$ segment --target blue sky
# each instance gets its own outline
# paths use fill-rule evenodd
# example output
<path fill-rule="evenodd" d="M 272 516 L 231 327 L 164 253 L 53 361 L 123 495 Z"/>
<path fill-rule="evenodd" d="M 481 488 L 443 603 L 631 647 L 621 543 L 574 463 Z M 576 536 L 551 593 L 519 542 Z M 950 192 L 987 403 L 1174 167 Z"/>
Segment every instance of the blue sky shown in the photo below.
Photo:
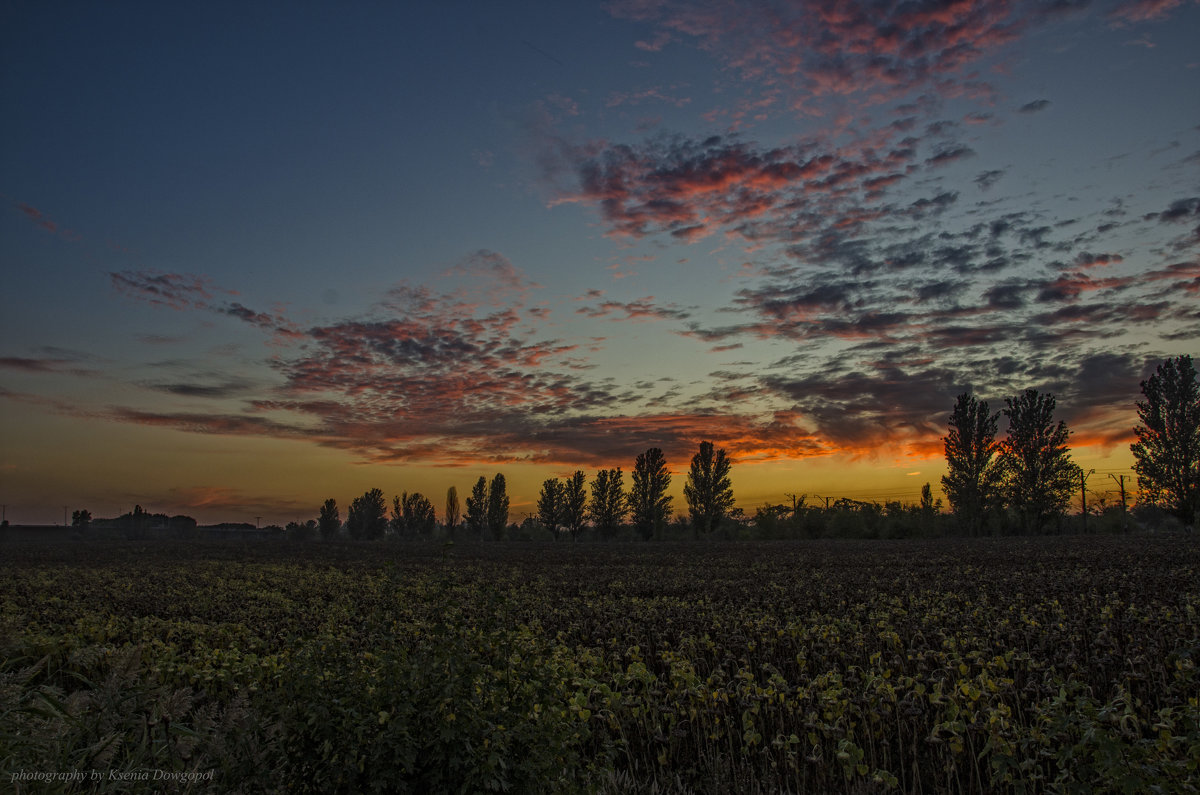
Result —
<path fill-rule="evenodd" d="M 64 502 L 103 515 L 142 505 L 201 518 L 307 518 L 327 495 L 345 502 L 370 487 L 440 494 L 500 469 L 510 477 L 518 510 L 532 503 L 543 477 L 631 463 L 649 445 L 664 448 L 680 489 L 687 460 L 703 438 L 718 442 L 738 461 L 734 484 L 746 509 L 791 492 L 910 499 L 941 474 L 940 438 L 955 395 L 970 389 L 994 405 L 1028 386 L 1055 392 L 1081 461 L 1104 472 L 1126 472 L 1137 385 L 1163 357 L 1198 352 L 1200 269 L 1200 3 L 1163 1 L 1103 3 L 681 3 L 649 1 L 600 4 L 441 4 L 413 9 L 383 4 L 5 4 L 0 11 L 0 105 L 4 110 L 0 235 L 5 311 L 0 319 L 0 494 L 16 521 L 59 521 Z"/>

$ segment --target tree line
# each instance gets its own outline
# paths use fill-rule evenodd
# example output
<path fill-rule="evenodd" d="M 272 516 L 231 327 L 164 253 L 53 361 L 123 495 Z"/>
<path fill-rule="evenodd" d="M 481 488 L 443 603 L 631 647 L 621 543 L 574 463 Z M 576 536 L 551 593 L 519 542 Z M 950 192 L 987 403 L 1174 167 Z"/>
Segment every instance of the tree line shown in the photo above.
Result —
<path fill-rule="evenodd" d="M 856 534 L 852 524 L 886 527 L 891 535 L 917 534 L 940 522 L 937 531 L 974 536 L 1002 533 L 1037 534 L 1059 530 L 1072 501 L 1078 496 L 1085 530 L 1090 509 L 1087 503 L 1087 473 L 1071 459 L 1068 424 L 1055 418 L 1056 396 L 1028 389 L 1004 400 L 1004 408 L 993 412 L 987 402 L 967 392 L 956 397 L 943 441 L 947 471 L 940 481 L 951 512 L 944 515 L 927 482 L 918 505 L 878 504 L 845 499 L 820 507 L 806 504 L 806 495 L 792 496 L 792 505 L 763 505 L 750 521 L 758 528 L 780 535 Z M 465 518 L 461 523 L 456 489 L 449 488 L 442 524 L 452 536 L 458 527 L 499 540 L 514 529 L 537 530 L 576 540 L 587 527 L 602 539 L 611 539 L 625 527 L 644 540 L 659 537 L 671 521 L 670 473 L 662 449 L 650 448 L 636 458 L 627 492 L 622 468 L 600 469 L 589 483 L 584 471 L 543 481 L 534 512 L 520 528 L 508 525 L 508 498 L 503 474 L 478 480 L 466 502 Z M 1190 355 L 1164 361 L 1141 386 L 1144 399 L 1135 403 L 1139 421 L 1133 446 L 1140 504 L 1162 507 L 1187 527 L 1195 524 L 1200 506 L 1200 389 Z M 727 452 L 704 440 L 692 459 L 683 491 L 692 538 L 701 538 L 746 518 L 735 506 Z M 375 489 L 354 500 L 344 529 L 353 538 L 378 538 L 390 532 L 400 536 L 429 536 L 437 524 L 433 505 L 419 493 L 395 498 L 390 520 L 385 516 L 383 493 Z M 327 500 L 318 524 L 327 537 L 340 530 L 335 501 Z M 1121 519 L 1130 507 L 1122 483 Z M 1006 437 L 998 439 L 1000 416 L 1007 420 Z"/>
<path fill-rule="evenodd" d="M 972 536 L 1010 530 L 1025 534 L 1041 533 L 1060 523 L 1075 493 L 1081 496 L 1081 515 L 1085 523 L 1088 515 L 1086 482 L 1088 474 L 1071 459 L 1068 443 L 1070 431 L 1064 421 L 1054 422 L 1055 396 L 1028 389 L 1021 394 L 1006 399 L 1003 411 L 991 412 L 988 403 L 966 392 L 957 398 L 944 442 L 947 471 L 941 482 L 960 531 Z M 1200 506 L 1200 389 L 1190 355 L 1164 361 L 1140 387 L 1145 400 L 1135 402 L 1139 423 L 1133 430 L 1138 441 L 1131 445 L 1141 504 L 1161 506 L 1186 527 L 1194 526 Z M 1007 419 L 1007 437 L 997 441 L 998 420 L 1002 413 Z M 1122 488 L 1122 512 L 1127 509 L 1126 494 Z"/>
<path fill-rule="evenodd" d="M 592 527 L 602 539 L 610 539 L 628 523 L 641 538 L 650 539 L 661 533 L 671 519 L 670 473 L 662 449 L 652 447 L 636 457 L 628 492 L 625 487 L 622 468 L 600 469 L 589 485 L 582 469 L 563 479 L 551 478 L 544 481 L 536 503 L 536 511 L 521 529 L 547 530 L 556 540 L 565 535 L 576 541 L 585 527 Z M 387 537 L 430 537 L 439 523 L 432 502 L 420 492 L 393 497 L 391 513 L 387 514 L 385 494 L 375 487 L 352 501 L 344 524 L 335 498 L 324 501 L 317 520 L 306 524 L 290 523 L 287 530 L 298 537 L 318 531 L 323 538 L 333 538 L 344 532 L 349 538 L 369 540 Z M 683 492 L 696 536 L 714 531 L 733 511 L 734 501 L 730 471 L 732 462 L 725 451 L 705 440 L 693 458 Z M 504 475 L 498 472 L 491 480 L 480 476 L 465 501 L 465 513 L 461 509 L 456 486 L 447 491 L 442 523 L 450 538 L 460 529 L 476 537 L 488 536 L 499 542 L 512 527 L 509 523 L 510 500 Z"/>
<path fill-rule="evenodd" d="M 417 491 L 394 496 L 389 507 L 384 493 L 376 487 L 351 501 L 343 523 L 336 499 L 326 499 L 316 520 L 289 523 L 285 532 L 295 538 L 348 536 L 353 539 L 430 538 L 440 527 L 451 540 L 458 532 L 498 541 L 517 533 L 529 537 L 538 532 L 577 540 L 587 529 L 605 541 L 626 532 L 643 539 L 660 538 L 669 526 L 673 537 L 739 533 L 750 524 L 765 537 L 869 536 L 1031 534 L 1059 531 L 1073 498 L 1078 494 L 1084 530 L 1089 513 L 1086 472 L 1071 459 L 1067 423 L 1055 420 L 1056 397 L 1030 388 L 1005 400 L 1003 409 L 993 412 L 987 402 L 967 392 L 956 397 L 943 441 L 947 470 L 940 482 L 951 511 L 943 513 L 927 482 L 918 505 L 880 504 L 842 498 L 823 507 L 806 504 L 807 495 L 792 495 L 790 505 L 763 504 L 750 519 L 735 505 L 731 477 L 732 462 L 725 451 L 704 440 L 691 460 L 683 490 L 688 518 L 672 517 L 671 475 L 662 449 L 653 446 L 636 457 L 627 490 L 622 468 L 600 469 L 589 483 L 584 470 L 543 482 L 533 513 L 520 525 L 510 524 L 510 501 L 504 474 L 478 478 L 461 506 L 456 487 L 449 487 L 440 519 L 431 500 Z M 1143 400 L 1137 402 L 1136 442 L 1131 445 L 1141 507 L 1165 510 L 1185 527 L 1194 526 L 1200 513 L 1200 386 L 1190 355 L 1165 360 L 1141 386 Z M 1129 501 L 1122 481 L 1120 521 L 1127 528 Z M 74 524 L 85 527 L 92 521 L 89 511 L 76 511 Z M 1006 437 L 997 439 L 1001 415 L 1007 420 Z M 138 506 L 130 521 L 145 515 Z"/>

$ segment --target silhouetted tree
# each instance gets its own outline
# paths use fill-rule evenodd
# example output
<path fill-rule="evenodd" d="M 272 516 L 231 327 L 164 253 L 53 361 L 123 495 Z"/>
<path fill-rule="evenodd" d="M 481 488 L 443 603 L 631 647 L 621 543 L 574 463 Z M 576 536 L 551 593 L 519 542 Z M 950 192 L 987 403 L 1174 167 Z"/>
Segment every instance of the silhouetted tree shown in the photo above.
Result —
<path fill-rule="evenodd" d="M 453 539 L 455 530 L 461 518 L 461 514 L 459 500 L 457 490 L 455 486 L 450 486 L 447 491 L 445 507 L 444 520 L 449 538 Z"/>
<path fill-rule="evenodd" d="M 376 539 L 382 537 L 386 529 L 387 523 L 385 497 L 380 489 L 374 488 L 352 501 L 349 511 L 347 522 L 347 530 L 352 538 L 367 539 Z"/>
<path fill-rule="evenodd" d="M 481 535 L 488 524 L 487 518 L 488 502 L 488 485 L 485 477 L 481 476 L 472 488 L 471 495 L 466 498 L 466 520 L 468 528 L 475 534 Z"/>
<path fill-rule="evenodd" d="M 562 489 L 562 521 L 571 535 L 573 541 L 577 539 L 579 533 L 583 528 L 587 520 L 586 509 L 587 498 L 586 485 L 586 477 L 584 471 L 578 470 L 571 477 L 566 479 Z"/>
<path fill-rule="evenodd" d="M 391 533 L 398 536 L 403 534 L 406 530 L 404 516 L 404 509 L 401 496 L 398 495 L 393 497 L 392 507 L 390 520 L 388 524 L 388 528 Z"/>
<path fill-rule="evenodd" d="M 666 492 L 670 484 L 671 477 L 666 468 L 665 458 L 660 448 L 650 448 L 636 458 L 632 476 L 632 485 L 629 497 L 629 504 L 633 523 L 643 538 L 648 540 L 657 533 L 661 533 L 667 522 L 672 498 Z"/>
<path fill-rule="evenodd" d="M 941 499 L 935 501 L 932 495 L 931 484 L 927 482 L 923 486 L 921 491 L 920 506 L 920 511 L 926 519 L 931 519 L 940 511 L 941 505 Z"/>
<path fill-rule="evenodd" d="M 338 506 L 335 499 L 331 498 L 325 501 L 320 510 L 318 521 L 318 526 L 321 536 L 327 539 L 336 536 L 341 526 Z"/>
<path fill-rule="evenodd" d="M 1052 394 L 1041 395 L 1034 389 L 1027 389 L 1021 396 L 1007 399 L 1004 413 L 1009 421 L 1007 437 L 1001 445 L 1001 457 L 1006 495 L 1009 505 L 1019 514 L 1022 532 L 1039 533 L 1049 520 L 1062 514 L 1068 506 L 1078 479 L 1078 468 L 1071 460 L 1067 443 L 1070 432 L 1063 420 L 1054 425 L 1053 417 L 1056 401 Z"/>
<path fill-rule="evenodd" d="M 707 534 L 714 530 L 728 513 L 734 503 L 731 480 L 729 476 L 731 464 L 723 449 L 715 450 L 712 442 L 704 441 L 692 459 L 687 481 L 684 487 L 684 495 L 688 505 L 694 535 Z"/>
<path fill-rule="evenodd" d="M 415 492 L 411 494 L 404 493 L 402 500 L 402 512 L 404 532 L 422 536 L 429 536 L 436 525 L 436 512 L 432 502 L 419 492 Z"/>
<path fill-rule="evenodd" d="M 562 521 L 562 484 L 557 478 L 549 478 L 544 481 L 536 504 L 537 520 L 543 527 L 551 532 L 556 541 L 559 537 L 558 528 Z"/>
<path fill-rule="evenodd" d="M 91 512 L 85 509 L 72 511 L 72 527 L 85 528 L 89 526 L 92 520 Z"/>
<path fill-rule="evenodd" d="M 589 507 L 589 515 L 603 539 L 609 539 L 624 520 L 628 510 L 626 497 L 623 491 L 623 474 L 619 467 L 612 470 L 599 470 L 591 486 L 591 501 Z"/>
<path fill-rule="evenodd" d="M 1158 365 L 1154 375 L 1141 383 L 1141 390 L 1146 400 L 1135 403 L 1141 425 L 1134 428 L 1138 441 L 1131 446 L 1142 501 L 1161 505 L 1171 511 L 1184 525 L 1194 525 L 1200 512 L 1200 385 L 1190 356 L 1182 355 Z"/>
<path fill-rule="evenodd" d="M 487 497 L 487 524 L 492 533 L 494 539 L 498 541 L 502 539 L 507 525 L 510 501 L 506 491 L 506 482 L 503 473 L 497 473 L 489 485 Z"/>
<path fill-rule="evenodd" d="M 1000 499 L 1003 469 L 997 456 L 1001 448 L 996 438 L 999 413 L 989 413 L 987 402 L 978 400 L 968 393 L 959 395 L 949 420 L 949 433 L 943 440 L 948 473 L 942 477 L 942 486 L 960 527 L 972 536 L 979 536 L 986 525 L 989 512 L 998 505 Z"/>

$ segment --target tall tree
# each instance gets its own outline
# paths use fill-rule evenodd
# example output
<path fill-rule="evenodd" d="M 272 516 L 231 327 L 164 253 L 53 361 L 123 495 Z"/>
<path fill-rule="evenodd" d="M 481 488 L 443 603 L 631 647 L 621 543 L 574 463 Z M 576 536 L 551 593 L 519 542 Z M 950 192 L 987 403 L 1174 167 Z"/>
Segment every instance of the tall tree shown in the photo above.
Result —
<path fill-rule="evenodd" d="M 431 534 L 436 524 L 436 512 L 432 503 L 418 491 L 411 494 L 405 493 L 402 499 L 402 506 L 403 524 L 406 532 L 424 536 Z"/>
<path fill-rule="evenodd" d="M 1190 356 L 1182 355 L 1158 365 L 1154 375 L 1140 384 L 1145 400 L 1135 403 L 1141 425 L 1134 428 L 1138 441 L 1131 446 L 1142 500 L 1165 506 L 1186 525 L 1194 526 L 1200 514 L 1200 385 Z"/>
<path fill-rule="evenodd" d="M 1004 413 L 1009 421 L 1007 436 L 1001 446 L 1001 459 L 1004 472 L 1005 491 L 1009 504 L 1019 514 L 1022 532 L 1040 533 L 1049 520 L 1062 514 L 1070 502 L 1077 479 L 1078 467 L 1072 462 L 1067 444 L 1070 433 L 1064 421 L 1054 423 L 1053 418 L 1056 402 L 1052 394 L 1041 395 L 1034 389 L 1027 389 L 1021 396 L 1007 399 Z"/>
<path fill-rule="evenodd" d="M 715 450 L 712 442 L 704 441 L 692 459 L 687 481 L 684 487 L 684 496 L 688 504 L 694 535 L 707 534 L 716 529 L 723 518 L 728 514 L 734 503 L 730 474 L 731 464 L 723 449 Z"/>
<path fill-rule="evenodd" d="M 471 495 L 466 498 L 466 524 L 473 534 L 481 535 L 487 527 L 488 489 L 487 480 L 481 475 L 472 488 Z"/>
<path fill-rule="evenodd" d="M 496 541 L 502 540 L 505 529 L 507 525 L 510 501 L 506 491 L 506 481 L 503 473 L 497 473 L 491 482 L 488 491 L 486 516 L 487 520 L 487 525 Z"/>
<path fill-rule="evenodd" d="M 453 539 L 455 530 L 461 518 L 461 512 L 457 490 L 455 486 L 450 486 L 447 491 L 444 517 L 444 521 L 449 537 Z"/>
<path fill-rule="evenodd" d="M 89 510 L 83 509 L 73 511 L 72 516 L 72 526 L 79 528 L 87 528 L 90 524 L 92 520 L 92 516 Z"/>
<path fill-rule="evenodd" d="M 623 473 L 619 467 L 612 470 L 599 470 L 591 486 L 591 501 L 589 507 L 589 516 L 604 539 L 609 539 L 624 520 L 628 510 L 626 497 L 623 491 Z"/>
<path fill-rule="evenodd" d="M 335 499 L 329 498 L 323 504 L 319 512 L 318 525 L 322 538 L 328 539 L 336 536 L 340 529 L 341 525 L 339 510 Z"/>
<path fill-rule="evenodd" d="M 351 502 L 347 523 L 347 528 L 352 538 L 369 539 L 376 539 L 382 537 L 387 525 L 385 496 L 379 488 L 373 488 Z"/>
<path fill-rule="evenodd" d="M 536 505 L 538 520 L 543 527 L 551 532 L 555 540 L 559 538 L 558 529 L 562 521 L 562 483 L 556 478 L 549 478 L 544 481 Z"/>
<path fill-rule="evenodd" d="M 398 495 L 393 498 L 391 517 L 389 523 L 389 531 L 393 534 L 397 536 L 404 534 L 406 530 L 402 497 Z"/>
<path fill-rule="evenodd" d="M 959 395 L 949 420 L 949 433 L 943 440 L 948 473 L 942 477 L 942 487 L 960 526 L 973 536 L 979 536 L 986 526 L 989 513 L 999 504 L 1003 471 L 999 459 L 1000 445 L 996 440 L 998 413 L 989 413 L 988 402 L 979 400 L 967 393 Z"/>
<path fill-rule="evenodd" d="M 666 492 L 670 484 L 671 477 L 666 468 L 666 462 L 662 450 L 658 448 L 650 448 L 636 458 L 632 476 L 632 485 L 629 497 L 629 505 L 633 523 L 644 539 L 650 539 L 666 525 L 672 499 Z"/>
<path fill-rule="evenodd" d="M 578 535 L 586 523 L 586 504 L 587 500 L 586 485 L 586 477 L 584 471 L 576 470 L 571 477 L 565 480 L 562 490 L 562 522 L 571 536 L 573 541 L 577 540 Z"/>

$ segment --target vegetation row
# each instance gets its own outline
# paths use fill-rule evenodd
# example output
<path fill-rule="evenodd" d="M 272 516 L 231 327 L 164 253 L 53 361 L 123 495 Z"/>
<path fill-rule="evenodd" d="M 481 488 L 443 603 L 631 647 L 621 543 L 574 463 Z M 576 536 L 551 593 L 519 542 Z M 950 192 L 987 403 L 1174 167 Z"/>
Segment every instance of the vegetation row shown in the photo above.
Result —
<path fill-rule="evenodd" d="M 586 550 L 571 544 L 390 547 L 386 545 L 215 545 L 167 543 L 13 548 L 0 569 L 0 777 L 17 792 L 823 792 L 1195 792 L 1200 786 L 1200 615 L 1200 550 L 1185 536 L 1020 538 L 891 543 L 817 542 L 742 545 L 616 544 Z M 28 783 L 30 770 L 64 774 L 53 787 Z M 70 771 L 100 771 L 101 780 L 66 781 Z"/>

